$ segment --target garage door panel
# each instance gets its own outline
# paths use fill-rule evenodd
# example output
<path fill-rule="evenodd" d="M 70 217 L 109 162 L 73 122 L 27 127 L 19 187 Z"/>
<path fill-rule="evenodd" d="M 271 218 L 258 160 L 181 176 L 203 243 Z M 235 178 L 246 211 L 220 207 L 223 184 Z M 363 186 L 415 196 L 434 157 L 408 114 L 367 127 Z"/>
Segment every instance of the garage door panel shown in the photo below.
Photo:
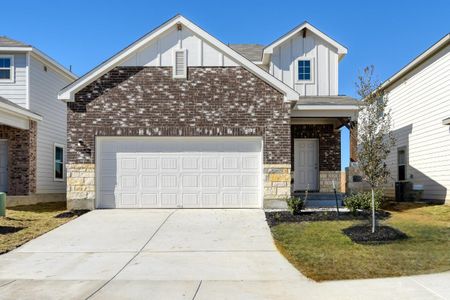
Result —
<path fill-rule="evenodd" d="M 143 174 L 141 176 L 141 187 L 143 190 L 150 189 L 157 189 L 158 187 L 158 177 L 155 173 L 155 175 L 151 175 Z"/>
<path fill-rule="evenodd" d="M 148 208 L 202 207 L 207 208 L 261 207 L 261 201 L 262 159 L 260 141 L 235 140 L 219 141 L 215 139 L 195 139 L 191 141 L 168 141 L 163 139 L 141 138 L 137 141 L 118 138 L 114 141 L 107 141 L 108 149 L 105 149 L 104 141 L 100 141 L 101 145 L 97 160 L 101 162 L 98 171 L 99 197 L 98 206 L 108 208 L 133 208 L 137 207 Z"/>
<path fill-rule="evenodd" d="M 157 208 L 159 207 L 158 198 L 158 194 L 156 193 L 148 193 L 144 192 L 143 191 L 141 200 L 142 199 L 141 203 L 142 203 L 141 207 L 146 208 Z"/>
<path fill-rule="evenodd" d="M 200 207 L 201 205 L 200 197 L 198 193 L 183 193 L 182 195 L 182 199 L 183 207 L 190 208 L 188 207 L 195 208 Z"/>
<path fill-rule="evenodd" d="M 163 174 L 160 176 L 161 180 L 161 187 L 162 189 L 167 188 L 177 188 L 178 186 L 178 175 L 174 174 Z"/>
<path fill-rule="evenodd" d="M 207 207 L 215 208 L 213 207 L 220 207 L 219 195 L 216 193 L 211 193 L 203 192 L 201 196 L 202 200 L 201 199 L 202 207 L 208 208 Z"/>
<path fill-rule="evenodd" d="M 181 174 L 181 187 L 182 189 L 187 188 L 200 188 L 200 185 L 199 174 Z"/>
<path fill-rule="evenodd" d="M 220 187 L 219 183 L 220 179 L 220 175 L 218 174 L 204 174 L 201 176 L 202 180 L 202 188 L 213 188 L 217 189 Z"/>
<path fill-rule="evenodd" d="M 161 206 L 164 207 L 177 207 L 178 205 L 178 191 L 173 191 L 171 192 L 161 192 Z"/>

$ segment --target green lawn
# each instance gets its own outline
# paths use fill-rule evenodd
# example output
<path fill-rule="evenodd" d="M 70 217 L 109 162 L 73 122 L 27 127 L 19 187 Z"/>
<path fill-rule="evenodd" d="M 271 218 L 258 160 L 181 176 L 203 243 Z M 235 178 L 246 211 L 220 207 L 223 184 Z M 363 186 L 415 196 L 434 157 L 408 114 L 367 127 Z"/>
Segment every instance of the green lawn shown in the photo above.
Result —
<path fill-rule="evenodd" d="M 6 209 L 6 217 L 0 217 L 0 254 L 7 252 L 16 248 L 30 240 L 35 238 L 71 220 L 77 216 L 66 211 L 66 202 L 55 202 L 53 203 L 44 203 L 33 205 L 19 206 Z M 57 218 L 56 216 L 62 213 L 68 213 L 66 216 Z"/>
<path fill-rule="evenodd" d="M 407 234 L 411 238 L 386 244 L 370 245 L 363 245 L 354 243 L 340 230 L 363 221 L 327 221 L 292 223 L 283 223 L 272 228 L 272 232 L 278 248 L 288 259 L 295 266 L 305 275 L 317 281 L 345 279 L 368 278 L 398 276 L 439 272 L 450 270 L 450 206 L 427 206 L 416 204 L 399 204 L 387 210 L 391 213 L 391 217 L 381 223 L 397 228 Z"/>

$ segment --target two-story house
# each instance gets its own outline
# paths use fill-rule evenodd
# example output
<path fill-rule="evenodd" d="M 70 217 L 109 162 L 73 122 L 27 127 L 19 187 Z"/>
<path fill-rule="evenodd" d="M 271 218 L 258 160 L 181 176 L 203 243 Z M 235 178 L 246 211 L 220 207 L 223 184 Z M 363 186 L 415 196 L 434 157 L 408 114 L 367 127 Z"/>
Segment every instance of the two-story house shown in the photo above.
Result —
<path fill-rule="evenodd" d="M 179 14 L 141 38 L 63 89 L 59 94 L 59 99 L 66 101 L 68 109 L 68 187 L 67 198 L 69 208 L 116 208 L 198 207 L 209 208 L 245 207 L 262 207 L 265 201 L 285 198 L 297 191 L 331 192 L 334 183 L 339 186 L 341 163 L 340 127 L 349 126 L 357 119 L 358 100 L 338 95 L 339 61 L 348 53 L 346 48 L 311 25 L 305 22 L 267 46 L 251 45 L 226 45 Z"/>
<path fill-rule="evenodd" d="M 56 201 L 65 200 L 66 187 L 65 176 L 66 142 L 67 137 L 66 106 L 56 99 L 59 90 L 76 79 L 76 76 L 51 58 L 34 47 L 6 37 L 0 37 L 0 191 L 8 194 L 7 205 L 26 204 L 45 201 Z"/>
<path fill-rule="evenodd" d="M 388 108 L 391 113 L 393 134 L 396 139 L 396 144 L 386 161 L 391 174 L 391 178 L 385 188 L 387 196 L 394 198 L 396 192 L 395 182 L 408 182 L 423 189 L 422 199 L 443 203 L 450 203 L 450 64 L 450 33 L 449 33 L 383 83 L 381 87 L 385 90 L 388 98 Z M 400 188 L 397 184 L 397 194 Z M 401 194 L 396 196 L 402 198 Z"/>

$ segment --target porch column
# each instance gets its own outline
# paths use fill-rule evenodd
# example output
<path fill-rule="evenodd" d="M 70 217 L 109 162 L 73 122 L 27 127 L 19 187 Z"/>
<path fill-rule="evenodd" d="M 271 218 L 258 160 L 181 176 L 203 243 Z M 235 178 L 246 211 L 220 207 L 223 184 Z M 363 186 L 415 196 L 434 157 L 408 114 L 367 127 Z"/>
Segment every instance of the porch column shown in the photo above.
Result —
<path fill-rule="evenodd" d="M 357 126 L 358 126 L 356 121 L 352 121 L 350 127 L 350 139 L 349 137 L 350 143 L 350 162 L 356 162 L 358 158 L 357 157 L 357 130 L 358 130 Z"/>

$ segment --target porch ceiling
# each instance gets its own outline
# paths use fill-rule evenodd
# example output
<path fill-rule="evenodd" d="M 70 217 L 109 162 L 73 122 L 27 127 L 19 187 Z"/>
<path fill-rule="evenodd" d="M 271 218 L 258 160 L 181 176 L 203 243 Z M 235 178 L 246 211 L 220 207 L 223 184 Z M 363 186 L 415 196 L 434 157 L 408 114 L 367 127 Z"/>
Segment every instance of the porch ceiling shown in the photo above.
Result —
<path fill-rule="evenodd" d="M 349 118 L 353 120 L 357 119 L 359 109 L 362 104 L 361 102 L 351 97 L 345 96 L 302 96 L 298 101 L 293 104 L 291 116 L 294 117 L 323 118 Z"/>
<path fill-rule="evenodd" d="M 29 129 L 29 120 L 40 121 L 44 119 L 39 115 L 12 102 L 0 96 L 0 124 L 2 124 L 13 127 L 21 129 Z"/>

